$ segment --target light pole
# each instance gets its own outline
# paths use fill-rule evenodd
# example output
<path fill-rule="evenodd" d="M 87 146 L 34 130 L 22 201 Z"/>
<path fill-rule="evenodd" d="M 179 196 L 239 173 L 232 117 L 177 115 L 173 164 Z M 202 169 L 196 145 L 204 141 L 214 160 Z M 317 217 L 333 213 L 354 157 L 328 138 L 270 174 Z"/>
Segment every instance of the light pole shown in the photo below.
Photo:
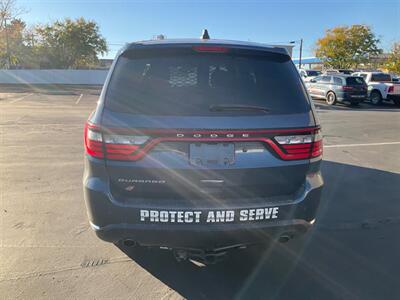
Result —
<path fill-rule="evenodd" d="M 302 39 L 296 41 L 292 41 L 289 43 L 294 44 L 297 42 L 300 42 L 300 46 L 299 61 L 299 69 L 301 69 L 302 61 L 302 54 L 303 42 L 303 38 L 300 38 Z"/>

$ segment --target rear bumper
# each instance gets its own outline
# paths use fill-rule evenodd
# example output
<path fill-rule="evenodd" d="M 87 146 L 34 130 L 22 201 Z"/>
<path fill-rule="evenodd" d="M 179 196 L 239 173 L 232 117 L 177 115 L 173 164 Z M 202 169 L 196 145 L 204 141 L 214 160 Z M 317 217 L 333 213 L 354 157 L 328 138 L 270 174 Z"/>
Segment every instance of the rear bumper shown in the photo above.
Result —
<path fill-rule="evenodd" d="M 198 226 L 192 226 L 184 225 L 178 229 L 176 226 L 166 225 L 160 226 L 156 225 L 130 224 L 114 224 L 99 228 L 95 225 L 91 224 L 92 228 L 100 239 L 110 242 L 116 242 L 127 239 L 133 240 L 144 246 L 149 246 L 175 248 L 186 248 L 211 250 L 236 245 L 247 245 L 259 243 L 277 238 L 282 235 L 297 236 L 305 233 L 312 227 L 312 223 L 304 220 L 283 220 L 264 224 L 257 224 L 247 225 L 237 224 L 213 226 L 208 225 Z"/>
<path fill-rule="evenodd" d="M 196 211 L 202 213 L 198 223 L 194 222 L 189 223 L 181 222 L 164 222 L 160 219 L 156 222 L 150 222 L 150 218 L 141 218 L 141 211 L 171 211 L 171 207 L 153 206 L 148 198 L 148 205 L 144 205 L 142 200 L 139 207 L 131 202 L 129 204 L 116 201 L 108 189 L 108 183 L 97 177 L 88 177 L 84 179 L 84 194 L 90 222 L 98 237 L 106 241 L 115 243 L 125 239 L 131 239 L 142 245 L 151 246 L 156 246 L 210 249 L 239 244 L 250 244 L 265 241 L 283 234 L 297 235 L 306 232 L 311 226 L 315 218 L 321 195 L 323 180 L 320 173 L 315 173 L 311 176 L 308 176 L 301 191 L 290 199 L 279 200 L 273 199 L 258 199 L 250 205 L 248 201 L 244 201 L 245 205 L 236 204 L 235 207 L 206 207 L 196 206 L 180 207 L 174 207 L 173 211 L 191 212 Z M 219 211 L 231 211 L 234 216 L 231 220 L 227 218 L 221 222 L 209 222 L 208 215 L 211 211 L 215 214 Z M 276 209 L 277 214 L 257 220 L 249 220 L 251 214 L 258 209 L 271 210 Z M 247 212 L 247 220 L 240 220 L 243 211 Z M 188 201 L 188 203 L 202 203 L 200 198 L 199 201 Z"/>
<path fill-rule="evenodd" d="M 388 94 L 387 97 L 388 100 L 399 101 L 400 101 L 400 94 Z"/>
<path fill-rule="evenodd" d="M 357 103 L 359 103 L 364 101 L 368 98 L 367 93 L 363 94 L 357 94 L 345 92 L 346 93 L 338 94 L 338 100 L 342 102 Z"/>

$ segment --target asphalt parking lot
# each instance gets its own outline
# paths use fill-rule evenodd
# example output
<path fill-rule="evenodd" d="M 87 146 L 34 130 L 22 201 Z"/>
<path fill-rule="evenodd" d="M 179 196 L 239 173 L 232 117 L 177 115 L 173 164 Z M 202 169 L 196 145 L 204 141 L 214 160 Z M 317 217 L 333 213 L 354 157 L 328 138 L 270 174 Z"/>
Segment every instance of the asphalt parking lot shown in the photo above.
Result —
<path fill-rule="evenodd" d="M 231 299 L 235 298 L 258 299 L 400 299 L 400 293 L 400 154 L 400 110 L 389 104 L 378 108 L 365 103 L 357 108 L 343 106 L 327 107 L 323 102 L 315 101 L 322 124 L 325 141 L 323 169 L 326 184 L 316 226 L 307 238 L 294 240 L 286 244 L 277 244 L 266 250 L 256 248 L 234 253 L 224 262 L 204 268 L 190 263 L 177 263 L 169 252 L 160 250 L 133 251 L 100 241 L 90 229 L 83 200 L 81 182 L 83 167 L 83 124 L 96 103 L 99 91 L 95 89 L 85 89 L 62 91 L 56 89 L 50 92 L 34 90 L 21 92 L 0 92 L 0 216 L 1 220 L 0 253 L 0 298 L 40 298 L 63 299 L 67 298 L 96 299 L 108 298 L 129 299 Z"/>

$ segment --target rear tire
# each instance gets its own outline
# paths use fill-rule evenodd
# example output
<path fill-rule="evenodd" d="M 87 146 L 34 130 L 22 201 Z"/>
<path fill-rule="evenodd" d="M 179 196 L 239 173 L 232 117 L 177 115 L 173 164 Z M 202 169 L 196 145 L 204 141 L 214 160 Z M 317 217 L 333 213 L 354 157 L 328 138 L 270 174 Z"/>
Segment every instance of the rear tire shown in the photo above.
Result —
<path fill-rule="evenodd" d="M 329 105 L 335 105 L 336 103 L 336 95 L 332 92 L 328 92 L 326 96 L 326 103 Z"/>
<path fill-rule="evenodd" d="M 372 91 L 370 96 L 370 100 L 373 105 L 381 105 L 382 103 L 382 96 L 380 92 L 376 90 Z"/>
<path fill-rule="evenodd" d="M 400 98 L 396 98 L 395 100 L 394 98 L 394 103 L 395 105 L 400 107 Z"/>

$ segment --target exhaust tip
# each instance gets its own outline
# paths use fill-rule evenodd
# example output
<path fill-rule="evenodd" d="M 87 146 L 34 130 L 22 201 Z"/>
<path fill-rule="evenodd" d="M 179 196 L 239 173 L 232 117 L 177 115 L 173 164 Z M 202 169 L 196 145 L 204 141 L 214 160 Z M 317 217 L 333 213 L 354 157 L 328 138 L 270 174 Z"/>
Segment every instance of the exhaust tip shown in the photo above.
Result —
<path fill-rule="evenodd" d="M 291 238 L 289 235 L 283 234 L 285 235 L 281 235 L 278 239 L 278 240 L 280 243 L 284 243 L 288 242 Z"/>
<path fill-rule="evenodd" d="M 187 251 L 182 249 L 177 249 L 173 251 L 174 256 L 177 261 L 179 262 L 184 261 L 188 259 L 188 255 L 189 256 Z"/>
<path fill-rule="evenodd" d="M 127 240 L 123 240 L 125 241 L 123 242 L 125 246 L 129 247 L 133 247 L 137 245 L 137 244 L 134 240 L 126 239 Z"/>

